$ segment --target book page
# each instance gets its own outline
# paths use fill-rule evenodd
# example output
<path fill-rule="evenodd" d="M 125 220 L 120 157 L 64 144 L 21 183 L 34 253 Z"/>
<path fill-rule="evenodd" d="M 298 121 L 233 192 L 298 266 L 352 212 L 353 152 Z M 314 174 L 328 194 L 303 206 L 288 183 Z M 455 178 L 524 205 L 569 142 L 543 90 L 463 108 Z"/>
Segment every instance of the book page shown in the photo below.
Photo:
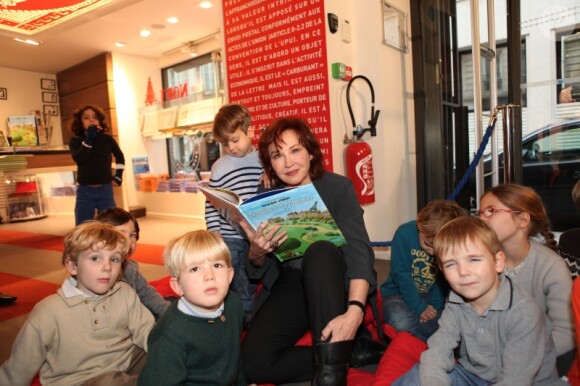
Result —
<path fill-rule="evenodd" d="M 268 192 L 268 194 L 257 199 L 248 200 L 241 204 L 239 209 L 250 224 L 255 229 L 263 222 L 267 222 L 270 227 L 280 224 L 281 230 L 285 230 L 289 239 L 276 249 L 275 254 L 279 260 L 284 261 L 302 256 L 308 247 L 316 241 L 323 240 L 329 241 L 338 246 L 346 245 L 346 241 L 320 196 L 312 184 L 300 187 Z"/>

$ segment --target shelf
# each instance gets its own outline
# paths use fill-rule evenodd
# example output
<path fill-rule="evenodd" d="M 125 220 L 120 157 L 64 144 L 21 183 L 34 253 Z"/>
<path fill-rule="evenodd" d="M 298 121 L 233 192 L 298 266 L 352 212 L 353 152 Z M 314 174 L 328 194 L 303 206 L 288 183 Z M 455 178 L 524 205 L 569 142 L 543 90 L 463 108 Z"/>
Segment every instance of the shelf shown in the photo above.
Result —
<path fill-rule="evenodd" d="M 35 175 L 27 175 L 5 180 L 5 187 L 11 187 L 7 192 L 6 203 L 6 210 L 7 220 L 11 222 L 27 221 L 42 218 L 47 216 L 40 186 Z"/>
<path fill-rule="evenodd" d="M 45 218 L 49 215 L 46 214 L 41 214 L 43 215 L 38 215 L 25 217 L 21 218 L 10 218 L 9 221 L 12 222 L 19 222 L 30 221 Z"/>

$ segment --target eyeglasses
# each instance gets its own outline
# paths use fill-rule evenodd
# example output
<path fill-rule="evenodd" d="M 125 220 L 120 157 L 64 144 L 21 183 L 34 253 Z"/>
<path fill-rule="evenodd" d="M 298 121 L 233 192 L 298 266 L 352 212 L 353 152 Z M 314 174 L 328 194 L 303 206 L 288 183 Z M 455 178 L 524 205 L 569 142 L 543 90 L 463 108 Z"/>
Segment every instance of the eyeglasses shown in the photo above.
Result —
<path fill-rule="evenodd" d="M 481 216 L 487 218 L 489 218 L 498 212 L 514 213 L 517 214 L 522 213 L 522 211 L 512 210 L 511 209 L 497 208 L 490 206 L 482 210 L 475 212 L 476 217 L 477 216 Z"/>

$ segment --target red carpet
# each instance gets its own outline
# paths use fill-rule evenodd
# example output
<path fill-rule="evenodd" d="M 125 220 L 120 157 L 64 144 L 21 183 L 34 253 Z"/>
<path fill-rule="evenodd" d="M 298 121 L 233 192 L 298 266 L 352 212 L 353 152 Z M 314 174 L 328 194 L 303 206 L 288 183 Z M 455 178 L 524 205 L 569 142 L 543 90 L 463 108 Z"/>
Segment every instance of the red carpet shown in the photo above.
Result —
<path fill-rule="evenodd" d="M 0 273 L 0 292 L 17 296 L 16 302 L 10 305 L 4 306 L 0 306 L 0 323 L 31 311 L 35 304 L 49 295 L 54 294 L 59 285 L 15 275 Z"/>
<path fill-rule="evenodd" d="M 0 244 L 6 244 L 30 248 L 58 251 L 63 251 L 63 236 L 58 236 L 46 234 L 41 234 L 26 232 L 3 230 L 0 233 Z"/>
<path fill-rule="evenodd" d="M 30 248 L 55 251 L 63 252 L 63 241 L 64 237 L 60 236 L 45 234 L 41 234 L 26 232 L 3 230 L 0 233 L 0 244 L 6 244 Z M 135 254 L 131 257 L 136 261 L 149 264 L 163 265 L 163 259 L 162 255 L 164 246 L 144 244 L 138 243 Z"/>

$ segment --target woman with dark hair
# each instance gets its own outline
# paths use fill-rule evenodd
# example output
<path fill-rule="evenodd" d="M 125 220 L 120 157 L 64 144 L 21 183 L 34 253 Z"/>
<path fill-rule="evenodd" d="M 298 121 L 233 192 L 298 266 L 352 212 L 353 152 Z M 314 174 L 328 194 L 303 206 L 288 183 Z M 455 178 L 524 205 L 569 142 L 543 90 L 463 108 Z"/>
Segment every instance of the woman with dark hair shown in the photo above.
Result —
<path fill-rule="evenodd" d="M 113 137 L 105 134 L 109 129 L 104 111 L 96 106 L 86 105 L 74 111 L 71 129 L 75 136 L 69 141 L 69 146 L 73 160 L 77 163 L 77 186 L 75 210 L 75 224 L 78 225 L 87 220 L 94 219 L 95 209 L 99 212 L 116 206 L 113 194 L 113 186 L 120 186 L 122 182 L 122 177 L 125 161 L 124 156 L 119 146 Z M 111 170 L 112 159 L 114 155 L 116 172 L 114 177 Z"/>
<path fill-rule="evenodd" d="M 243 342 L 242 354 L 245 373 L 248 382 L 276 384 L 311 380 L 314 386 L 346 385 L 346 375 L 356 333 L 362 322 L 368 294 L 376 289 L 376 274 L 374 270 L 374 256 L 363 218 L 363 211 L 358 202 L 351 182 L 346 178 L 324 170 L 322 153 L 319 144 L 305 121 L 295 118 L 279 118 L 272 122 L 262 134 L 259 145 L 260 160 L 267 174 L 279 183 L 272 188 L 313 184 L 345 237 L 348 244 L 340 248 L 327 241 L 319 241 L 310 246 L 303 257 L 281 263 L 275 257 L 272 252 L 287 239 L 285 232 L 278 233 L 279 225 L 264 233 L 267 224 L 263 223 L 254 232 L 246 222 L 241 223 L 249 239 L 251 245 L 246 269 L 250 278 L 262 280 L 263 287 L 258 296 L 254 316 Z M 314 348 L 294 345 L 309 329 L 313 332 Z"/>

